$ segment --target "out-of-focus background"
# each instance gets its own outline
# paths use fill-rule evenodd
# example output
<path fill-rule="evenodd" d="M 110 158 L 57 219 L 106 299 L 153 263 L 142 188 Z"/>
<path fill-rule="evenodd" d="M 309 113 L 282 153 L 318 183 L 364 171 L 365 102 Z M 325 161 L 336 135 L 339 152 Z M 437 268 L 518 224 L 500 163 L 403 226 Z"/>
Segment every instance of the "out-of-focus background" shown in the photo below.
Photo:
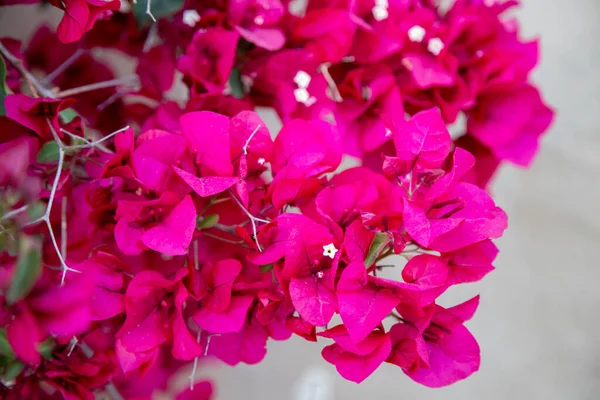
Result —
<path fill-rule="evenodd" d="M 443 389 L 428 389 L 411 382 L 396 366 L 384 365 L 361 385 L 345 381 L 320 357 L 320 346 L 296 338 L 288 342 L 270 342 L 266 359 L 259 365 L 232 368 L 215 364 L 205 365 L 200 372 L 215 379 L 218 400 L 347 400 L 371 398 L 392 399 L 415 398 L 421 400 L 494 399 L 594 400 L 600 397 L 600 166 L 600 0 L 522 0 L 523 5 L 517 13 L 524 37 L 542 36 L 542 62 L 534 76 L 546 99 L 557 111 L 557 118 L 549 134 L 544 138 L 540 154 L 532 168 L 526 172 L 507 165 L 500 173 L 493 187 L 495 199 L 509 214 L 510 228 L 498 243 L 501 252 L 496 263 L 497 270 L 480 283 L 452 289 L 442 299 L 442 303 L 453 305 L 478 293 L 482 294 L 480 309 L 468 326 L 477 338 L 482 349 L 482 363 L 480 371 L 467 380 Z M 29 13 L 21 6 L 0 9 L 0 36 L 29 37 L 39 18 Z"/>

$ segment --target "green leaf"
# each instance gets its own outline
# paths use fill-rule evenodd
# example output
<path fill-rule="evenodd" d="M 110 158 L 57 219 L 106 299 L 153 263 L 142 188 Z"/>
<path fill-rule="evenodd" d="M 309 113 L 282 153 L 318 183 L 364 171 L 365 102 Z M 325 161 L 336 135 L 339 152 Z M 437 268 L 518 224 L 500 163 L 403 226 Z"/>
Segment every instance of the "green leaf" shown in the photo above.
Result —
<path fill-rule="evenodd" d="M 23 369 L 23 363 L 17 360 L 13 360 L 13 361 L 9 363 L 6 367 L 4 374 L 4 380 L 6 381 L 10 381 L 14 379 L 20 374 Z"/>
<path fill-rule="evenodd" d="M 16 270 L 14 273 L 10 289 L 7 294 L 7 301 L 11 304 L 20 300 L 26 296 L 33 287 L 40 275 L 41 271 L 41 254 L 40 247 L 35 238 L 23 235 L 19 241 L 19 255 Z"/>
<path fill-rule="evenodd" d="M 260 266 L 260 269 L 262 273 L 265 273 L 270 271 L 273 270 L 274 266 L 274 264 L 272 263 L 269 264 Z"/>
<path fill-rule="evenodd" d="M 233 97 L 240 99 L 244 97 L 245 95 L 241 78 L 241 71 L 237 68 L 233 68 L 230 75 L 229 80 L 229 85 L 231 89 L 231 93 Z"/>
<path fill-rule="evenodd" d="M 181 9 L 185 0 L 138 0 L 137 3 L 132 4 L 133 14 L 139 26 L 143 26 L 153 22 L 150 16 L 146 12 L 147 6 L 147 2 L 151 1 L 151 9 L 150 10 L 152 14 L 157 20 L 161 18 L 171 16 Z"/>
<path fill-rule="evenodd" d="M 39 344 L 37 349 L 38 351 L 42 356 L 43 357 L 48 360 L 52 359 L 52 353 L 55 347 L 56 347 L 56 343 L 52 337 L 48 337 L 45 341 Z"/>
<path fill-rule="evenodd" d="M 366 267 L 368 268 L 374 264 L 379 256 L 382 252 L 388 245 L 392 241 L 387 234 L 383 232 L 377 232 L 370 246 L 365 262 Z"/>
<path fill-rule="evenodd" d="M 6 110 L 4 104 L 4 99 L 9 92 L 6 83 L 7 71 L 5 63 L 3 57 L 0 56 L 0 116 L 6 115 Z"/>
<path fill-rule="evenodd" d="M 59 160 L 59 145 L 54 141 L 50 141 L 52 142 L 48 142 L 42 147 L 37 156 L 37 161 L 41 163 L 55 161 Z"/>
<path fill-rule="evenodd" d="M 219 219 L 219 218 L 218 214 L 211 214 L 198 221 L 197 226 L 197 228 L 201 230 L 204 229 L 208 229 L 213 227 L 218 223 Z"/>
<path fill-rule="evenodd" d="M 66 124 L 71 122 L 74 118 L 78 116 L 77 112 L 72 109 L 73 108 L 67 108 L 69 109 L 62 110 L 59 114 L 60 119 L 61 117 L 62 122 Z"/>
<path fill-rule="evenodd" d="M 30 220 L 33 221 L 38 219 L 42 217 L 46 211 L 46 204 L 43 203 L 39 201 L 30 204 L 27 209 L 27 213 Z"/>
<path fill-rule="evenodd" d="M 6 333 L 6 329 L 4 328 L 0 330 L 0 355 L 5 356 L 12 359 L 16 357 L 13 350 L 10 344 L 7 339 Z"/>

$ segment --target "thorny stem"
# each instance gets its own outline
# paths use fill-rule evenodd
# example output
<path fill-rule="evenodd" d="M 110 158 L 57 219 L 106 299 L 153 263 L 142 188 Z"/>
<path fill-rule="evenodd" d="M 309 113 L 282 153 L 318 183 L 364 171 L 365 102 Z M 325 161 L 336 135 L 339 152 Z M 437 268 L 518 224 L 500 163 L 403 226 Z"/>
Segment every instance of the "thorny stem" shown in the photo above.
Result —
<path fill-rule="evenodd" d="M 62 251 L 59 247 L 50 221 L 50 216 L 54 200 L 61 176 L 66 151 L 72 149 L 93 147 L 119 133 L 119 131 L 113 133 L 95 142 L 90 142 L 84 139 L 87 143 L 83 145 L 66 146 L 61 140 L 55 130 L 51 122 L 47 119 L 48 125 L 57 144 L 59 149 L 57 170 L 53 181 L 47 206 L 43 216 L 26 225 L 32 225 L 41 222 L 45 222 L 54 248 L 59 259 L 62 271 L 61 282 L 61 286 L 63 285 L 68 271 L 80 273 L 81 272 L 67 266 L 65 261 L 66 253 L 66 197 L 63 201 L 63 212 L 61 216 L 61 239 Z M 123 79 L 119 80 L 107 81 L 68 90 L 56 94 L 40 83 L 24 66 L 22 61 L 15 56 L 0 42 L 0 52 L 19 72 L 31 87 L 35 89 L 33 95 L 37 97 L 39 95 L 50 98 L 58 98 L 111 86 L 119 85 L 123 83 Z M 27 208 L 24 206 L 19 209 L 4 215 L 2 219 L 8 218 L 23 211 Z M 135 76 L 133 77 L 137 81 L 139 77 Z M 129 127 L 119 130 L 122 131 Z M 133 79 L 128 77 L 127 80 Z"/>
<path fill-rule="evenodd" d="M 251 141 L 256 134 L 259 130 L 261 126 L 262 125 L 258 125 L 251 134 L 245 143 L 245 144 L 243 147 L 243 152 L 246 156 L 248 153 L 248 148 Z"/>
<path fill-rule="evenodd" d="M 0 52 L 19 72 L 24 79 L 34 88 L 37 93 L 33 94 L 38 94 L 44 97 L 51 98 L 56 98 L 56 95 L 52 91 L 48 89 L 37 80 L 24 66 L 22 61 L 15 56 L 0 42 Z"/>
<path fill-rule="evenodd" d="M 92 142 L 90 142 L 86 139 L 83 140 L 87 142 L 87 143 L 81 145 L 77 145 L 65 146 L 65 149 L 69 150 L 74 149 L 78 149 L 89 148 L 94 147 L 98 145 L 115 136 L 119 133 L 123 132 L 129 129 L 130 127 L 131 126 L 126 126 L 102 138 Z M 77 136 L 77 138 L 82 139 L 82 138 Z"/>
<path fill-rule="evenodd" d="M 145 53 L 149 51 L 154 45 L 158 36 L 158 24 L 152 24 L 149 30 L 148 34 L 144 43 L 142 51 Z M 150 4 L 150 0 L 149 0 L 148 5 Z"/>
<path fill-rule="evenodd" d="M 343 99 L 339 91 L 335 82 L 330 74 L 328 69 L 330 65 L 329 63 L 325 63 L 319 66 L 319 71 L 324 77 L 331 92 L 332 97 L 335 102 L 343 102 Z"/>
<path fill-rule="evenodd" d="M 67 220 L 66 216 L 67 206 L 67 197 L 63 196 L 61 207 L 61 255 L 65 260 L 67 256 L 67 246 L 68 242 L 67 235 Z"/>
<path fill-rule="evenodd" d="M 101 89 L 124 85 L 133 85 L 138 83 L 139 79 L 137 75 L 130 76 L 99 82 L 70 89 L 58 92 L 56 95 L 57 98 L 63 98 Z"/>
<path fill-rule="evenodd" d="M 151 0 L 147 0 L 146 13 L 146 14 L 150 16 L 150 18 L 154 21 L 152 22 L 156 22 L 156 20 L 154 16 L 151 11 Z"/>
<path fill-rule="evenodd" d="M 228 239 L 223 238 L 216 235 L 211 234 L 207 232 L 203 232 L 203 235 L 210 237 L 214 239 L 219 240 L 226 243 L 240 245 L 244 243 L 244 241 L 236 241 Z"/>
<path fill-rule="evenodd" d="M 125 400 L 123 396 L 119 393 L 117 388 L 116 388 L 112 382 L 109 382 L 105 387 L 106 393 L 114 400 Z"/>
<path fill-rule="evenodd" d="M 193 253 L 194 264 L 194 268 L 195 270 L 199 270 L 198 246 L 198 242 L 196 239 L 193 243 L 193 247 L 194 255 Z"/>
<path fill-rule="evenodd" d="M 257 232 L 257 226 L 256 222 L 259 222 L 268 223 L 270 222 L 253 216 L 235 195 L 230 191 L 230 193 L 232 197 L 238 205 L 244 212 L 247 215 L 251 222 L 253 230 L 253 238 L 256 244 L 259 251 L 260 253 L 263 250 L 260 244 L 259 244 Z"/>
<path fill-rule="evenodd" d="M 27 210 L 28 206 L 29 205 L 25 205 L 15 210 L 10 211 L 6 213 L 2 216 L 0 217 L 0 221 L 3 221 L 11 218 Z"/>
<path fill-rule="evenodd" d="M 43 221 L 47 225 L 50 237 L 60 262 L 62 271 L 61 282 L 61 286 L 63 285 L 68 271 L 80 273 L 80 271 L 71 268 L 67 266 L 65 261 L 66 251 L 66 208 L 61 217 L 61 236 L 61 242 L 63 249 L 59 248 L 50 220 L 50 216 L 56 192 L 60 179 L 64 162 L 65 152 L 68 150 L 73 149 L 93 147 L 128 128 L 128 126 L 103 138 L 93 142 L 88 142 L 83 145 L 66 146 L 58 136 L 49 120 L 48 124 L 51 130 L 53 136 L 59 148 L 59 154 L 57 170 L 55 176 L 52 186 L 46 210 L 43 216 L 27 224 L 28 225 L 33 225 Z M 66 207 L 66 198 L 63 198 L 63 207 Z"/>
<path fill-rule="evenodd" d="M 78 338 L 75 336 L 73 336 L 69 343 L 69 349 L 67 355 L 67 357 L 70 357 L 78 342 Z"/>
<path fill-rule="evenodd" d="M 195 383 L 195 377 L 197 369 L 199 356 L 195 357 L 193 363 L 193 367 L 189 377 L 190 383 L 190 391 L 193 391 Z M 197 343 L 200 343 L 200 340 L 202 331 L 200 328 L 197 334 Z"/>
<path fill-rule="evenodd" d="M 75 140 L 81 140 L 85 142 L 87 144 L 91 144 L 91 142 L 85 138 L 74 134 L 62 128 L 61 127 L 60 131 Z"/>
<path fill-rule="evenodd" d="M 71 56 L 55 69 L 46 76 L 42 81 L 43 84 L 48 85 L 57 77 L 62 73 L 78 59 L 85 51 L 82 49 L 77 49 L 77 51 L 71 55 Z"/>

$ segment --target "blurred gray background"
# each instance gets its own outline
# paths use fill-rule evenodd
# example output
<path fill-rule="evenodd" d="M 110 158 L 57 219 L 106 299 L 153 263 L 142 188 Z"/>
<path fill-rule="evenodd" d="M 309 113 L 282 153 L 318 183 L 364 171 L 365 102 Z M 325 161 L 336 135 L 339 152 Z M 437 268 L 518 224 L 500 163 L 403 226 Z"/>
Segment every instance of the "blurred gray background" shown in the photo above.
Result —
<path fill-rule="evenodd" d="M 600 247 L 600 19 L 600 0 L 523 0 L 523 5 L 517 13 L 524 37 L 542 36 L 542 63 L 534 76 L 546 99 L 559 113 L 550 133 L 544 138 L 540 155 L 531 169 L 526 171 L 507 166 L 500 173 L 493 187 L 496 202 L 506 210 L 510 219 L 509 229 L 498 243 L 501 252 L 496 263 L 497 270 L 478 284 L 455 288 L 443 296 L 442 303 L 453 305 L 478 293 L 482 295 L 479 312 L 468 325 L 480 343 L 482 354 L 481 370 L 467 380 L 443 389 L 427 389 L 412 382 L 396 367 L 386 364 L 360 385 L 345 381 L 320 356 L 320 346 L 296 338 L 286 342 L 269 342 L 267 357 L 260 365 L 233 368 L 209 364 L 201 368 L 200 373 L 215 378 L 218 400 L 349 400 L 370 398 L 435 400 L 466 399 L 494 399 L 594 400 L 600 398 L 600 271 L 597 251 Z M 29 37 L 39 18 L 20 7 L 0 8 L 0 36 Z"/>

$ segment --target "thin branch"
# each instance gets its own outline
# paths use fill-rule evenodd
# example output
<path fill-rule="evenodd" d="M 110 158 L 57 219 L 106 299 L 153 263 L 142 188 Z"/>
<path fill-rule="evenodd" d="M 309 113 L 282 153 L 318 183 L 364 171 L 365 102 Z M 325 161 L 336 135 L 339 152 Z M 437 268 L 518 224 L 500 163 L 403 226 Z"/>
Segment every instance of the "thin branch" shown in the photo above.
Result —
<path fill-rule="evenodd" d="M 138 83 L 139 79 L 137 75 L 130 76 L 99 82 L 70 89 L 58 92 L 56 95 L 57 98 L 63 98 L 101 89 L 130 84 Z"/>
<path fill-rule="evenodd" d="M 81 55 L 86 51 L 81 48 L 74 52 L 71 56 L 55 69 L 46 76 L 42 81 L 43 84 L 46 85 L 50 84 L 57 77 L 62 73 L 76 61 L 78 60 Z"/>
<path fill-rule="evenodd" d="M 83 145 L 66 146 L 61 140 L 49 120 L 47 121 L 53 136 L 59 148 L 59 155 L 57 169 L 44 215 L 26 225 L 33 225 L 43 221 L 47 225 L 50 237 L 61 265 L 62 274 L 61 279 L 61 285 L 64 285 L 66 274 L 68 271 L 79 273 L 81 272 L 67 266 L 65 261 L 66 257 L 66 247 L 67 243 L 66 232 L 66 197 L 63 197 L 63 211 L 61 221 L 61 248 L 59 248 L 50 220 L 50 216 L 56 193 L 59 184 L 64 162 L 65 153 L 67 150 L 93 147 L 130 127 L 125 127 L 105 137 L 93 142 L 88 142 Z"/>
<path fill-rule="evenodd" d="M 67 220 L 66 216 L 67 206 L 67 197 L 63 196 L 62 200 L 61 209 L 61 254 L 64 260 L 67 258 L 67 247 L 68 243 L 67 234 Z"/>
<path fill-rule="evenodd" d="M 70 357 L 75 348 L 78 343 L 78 338 L 75 336 L 73 336 L 69 343 L 69 349 L 67 355 L 67 357 Z"/>
<path fill-rule="evenodd" d="M 146 14 L 150 16 L 150 18 L 154 21 L 152 22 L 156 22 L 156 20 L 154 16 L 151 11 L 151 0 L 147 0 Z"/>
<path fill-rule="evenodd" d="M 243 147 L 243 152 L 246 156 L 248 153 L 248 148 L 251 141 L 256 134 L 259 130 L 261 126 L 262 125 L 258 125 L 251 134 Z"/>
<path fill-rule="evenodd" d="M 248 217 L 252 225 L 253 231 L 253 239 L 255 242 L 260 253 L 263 250 L 258 240 L 257 226 L 256 222 L 260 222 L 269 223 L 269 221 L 257 218 L 250 213 L 247 209 L 235 195 L 230 191 L 231 196 Z"/>
<path fill-rule="evenodd" d="M 130 126 L 126 126 L 102 138 L 92 142 L 90 142 L 86 139 L 83 140 L 87 142 L 87 143 L 79 145 L 64 146 L 66 147 L 64 148 L 68 150 L 75 149 L 80 149 L 94 147 L 102 143 L 118 134 L 127 130 L 131 127 Z M 77 138 L 81 139 L 83 138 L 79 137 Z"/>
<path fill-rule="evenodd" d="M 193 243 L 193 247 L 194 255 L 193 253 L 194 263 L 194 268 L 195 270 L 199 270 L 199 265 L 198 246 L 198 240 L 195 240 Z"/>
<path fill-rule="evenodd" d="M 154 45 L 158 37 L 158 24 L 152 24 L 150 28 L 149 29 L 148 34 L 144 43 L 142 51 L 145 53 L 149 51 Z M 150 4 L 150 1 L 147 3 Z"/>
<path fill-rule="evenodd" d="M 226 243 L 239 245 L 244 244 L 244 241 L 243 240 L 237 241 L 232 240 L 223 238 L 216 235 L 211 234 L 207 232 L 203 231 L 202 234 L 208 237 L 210 237 L 214 239 L 219 240 Z"/>
<path fill-rule="evenodd" d="M 193 367 L 189 377 L 190 383 L 190 391 L 193 391 L 195 383 L 195 379 L 198 363 L 198 361 L 199 357 L 195 357 L 193 363 Z M 200 328 L 197 334 L 197 343 L 200 343 L 200 340 L 202 331 Z"/>
<path fill-rule="evenodd" d="M 96 107 L 97 112 L 98 111 L 102 111 L 106 108 L 111 105 L 126 94 L 128 90 L 123 90 L 123 88 L 119 88 L 115 93 L 110 96 Z"/>
<path fill-rule="evenodd" d="M 11 218 L 27 210 L 28 206 L 29 205 L 25 205 L 15 210 L 12 210 L 0 217 L 0 221 L 3 221 Z"/>
<path fill-rule="evenodd" d="M 44 97 L 51 98 L 56 98 L 56 95 L 52 91 L 48 89 L 33 76 L 23 65 L 23 61 L 19 59 L 15 56 L 0 42 L 0 52 L 19 72 L 24 79 L 34 88 L 37 93 L 33 94 L 38 94 Z"/>
<path fill-rule="evenodd" d="M 343 102 L 343 99 L 336 84 L 328 70 L 330 64 L 326 63 L 319 66 L 319 70 L 325 79 L 330 90 L 334 101 L 337 102 Z"/>
<path fill-rule="evenodd" d="M 123 396 L 120 394 L 115 386 L 112 382 L 109 382 L 105 387 L 106 393 L 114 400 L 125 400 Z"/>
<path fill-rule="evenodd" d="M 91 145 L 92 143 L 87 139 L 81 136 L 76 135 L 68 131 L 63 128 L 61 128 L 60 131 L 75 140 L 81 140 L 85 142 L 86 144 Z"/>

